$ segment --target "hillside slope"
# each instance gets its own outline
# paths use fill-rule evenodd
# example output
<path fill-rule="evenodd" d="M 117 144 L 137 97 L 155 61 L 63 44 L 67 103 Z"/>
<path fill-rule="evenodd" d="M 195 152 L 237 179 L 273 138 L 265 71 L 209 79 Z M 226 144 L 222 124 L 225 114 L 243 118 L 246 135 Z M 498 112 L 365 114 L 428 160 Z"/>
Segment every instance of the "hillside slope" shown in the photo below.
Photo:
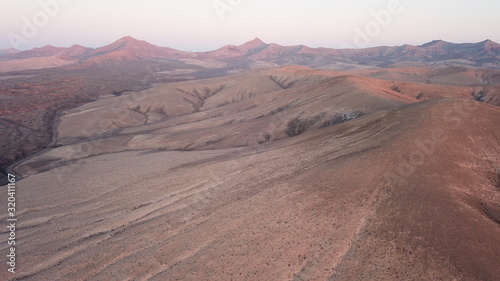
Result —
<path fill-rule="evenodd" d="M 401 105 L 416 102 L 415 98 L 405 96 L 391 89 L 392 83 L 365 77 L 358 77 L 330 71 L 320 71 L 302 67 L 291 66 L 278 69 L 250 71 L 242 74 L 202 80 L 161 84 L 156 87 L 140 92 L 131 92 L 115 97 L 104 98 L 64 112 L 57 127 L 52 147 L 18 164 L 13 171 L 21 175 L 28 175 L 54 167 L 66 162 L 98 154 L 119 152 L 129 150 L 159 149 L 164 150 L 197 150 L 231 148 L 259 144 L 288 137 L 286 131 L 288 122 L 296 117 L 309 124 L 309 131 L 316 129 L 337 114 L 360 112 L 368 113 Z"/>
<path fill-rule="evenodd" d="M 497 263 L 500 251 L 499 205 L 500 167 L 500 111 L 495 107 L 471 101 L 455 100 L 437 100 L 381 110 L 354 120 L 275 142 L 239 148 L 204 151 L 140 151 L 109 154 L 87 158 L 26 178 L 18 183 L 18 198 L 22 198 L 23 207 L 19 214 L 19 280 L 123 280 L 129 278 L 145 280 L 498 280 L 500 275 Z M 1 244 L 0 250 L 5 251 L 6 244 Z"/>

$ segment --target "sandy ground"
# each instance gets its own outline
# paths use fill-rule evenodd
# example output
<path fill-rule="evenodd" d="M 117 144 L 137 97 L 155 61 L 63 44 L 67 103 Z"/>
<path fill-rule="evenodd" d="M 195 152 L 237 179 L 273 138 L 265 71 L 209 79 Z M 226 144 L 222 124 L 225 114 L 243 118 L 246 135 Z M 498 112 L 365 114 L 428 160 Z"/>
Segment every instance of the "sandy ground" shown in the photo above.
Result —
<path fill-rule="evenodd" d="M 497 262 L 500 254 L 499 192 L 495 171 L 499 166 L 500 113 L 497 108 L 473 102 L 442 100 L 405 106 L 372 114 L 349 122 L 279 141 L 249 147 L 206 151 L 148 151 L 126 152 L 96 156 L 28 177 L 18 182 L 18 266 L 16 275 L 1 273 L 0 278 L 7 280 L 495 280 L 500 277 Z M 6 244 L 1 244 L 0 252 L 6 252 Z"/>
<path fill-rule="evenodd" d="M 185 82 L 161 84 L 145 91 L 128 93 L 117 97 L 103 98 L 63 112 L 54 137 L 54 145 L 63 146 L 45 151 L 23 162 L 14 169 L 17 173 L 27 175 L 52 168 L 70 161 L 104 153 L 112 153 L 128 150 L 160 149 L 167 150 L 202 150 L 241 147 L 286 138 L 285 132 L 288 121 L 296 117 L 315 119 L 315 123 L 309 130 L 318 129 L 325 120 L 338 113 L 359 110 L 365 112 L 371 112 L 417 101 L 415 98 L 406 96 L 392 90 L 393 84 L 389 82 L 370 78 L 351 76 L 343 73 L 291 66 L 285 68 L 269 70 L 256 70 L 245 73 L 218 78 Z"/>
<path fill-rule="evenodd" d="M 63 58 L 55 56 L 49 57 L 39 57 L 23 59 L 12 60 L 6 61 L 0 61 L 0 73 L 5 73 L 19 71 L 40 69 L 57 67 L 69 65 L 76 63 L 78 60 L 66 58 Z"/>

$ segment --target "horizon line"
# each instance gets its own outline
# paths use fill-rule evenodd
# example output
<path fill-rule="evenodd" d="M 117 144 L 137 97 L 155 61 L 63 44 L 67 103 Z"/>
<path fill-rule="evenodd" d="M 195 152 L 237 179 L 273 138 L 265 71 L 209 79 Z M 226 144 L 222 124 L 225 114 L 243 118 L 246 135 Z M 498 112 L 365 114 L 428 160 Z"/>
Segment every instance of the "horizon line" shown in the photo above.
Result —
<path fill-rule="evenodd" d="M 125 35 L 107 44 L 97 47 L 90 47 L 75 43 L 67 47 L 54 45 L 49 43 L 49 44 L 31 48 L 32 49 L 18 49 L 13 47 L 0 49 L 0 51 L 10 50 L 14 50 L 20 52 L 28 51 L 47 47 L 64 48 L 70 48 L 76 46 L 82 47 L 95 50 L 112 44 L 125 39 L 131 39 L 148 43 L 157 47 L 174 49 L 175 50 L 190 53 L 202 53 L 215 51 L 227 46 L 241 46 L 254 41 L 258 40 L 262 42 L 262 44 L 270 45 L 274 44 L 282 46 L 301 46 L 316 49 L 348 50 L 359 50 L 376 48 L 385 47 L 401 47 L 407 45 L 417 47 L 422 47 L 425 45 L 436 42 L 442 42 L 452 44 L 477 44 L 485 42 L 492 42 L 496 44 L 500 44 L 490 39 L 486 39 L 478 42 L 452 42 L 441 39 L 437 39 L 426 42 L 418 45 L 408 44 L 407 43 L 399 45 L 379 45 L 368 47 L 358 47 L 348 48 L 322 47 L 324 46 L 316 47 L 310 47 L 304 44 L 290 45 L 284 45 L 277 43 L 267 43 L 259 38 L 261 37 L 256 37 L 253 39 L 237 45 L 233 44 L 225 44 L 218 48 L 210 50 L 200 51 L 186 51 L 179 49 L 174 48 L 167 46 L 163 46 L 157 45 L 146 40 L 140 39 L 129 35 Z M 344 45 L 349 45 L 345 43 L 341 43 Z"/>

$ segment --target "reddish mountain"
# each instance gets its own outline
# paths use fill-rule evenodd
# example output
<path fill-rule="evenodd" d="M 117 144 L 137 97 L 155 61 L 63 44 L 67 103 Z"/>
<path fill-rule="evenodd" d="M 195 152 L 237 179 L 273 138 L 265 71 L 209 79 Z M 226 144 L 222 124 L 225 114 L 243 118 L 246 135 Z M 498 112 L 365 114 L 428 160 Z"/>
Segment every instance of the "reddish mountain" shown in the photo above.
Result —
<path fill-rule="evenodd" d="M 76 44 L 68 48 L 66 48 L 60 51 L 57 55 L 61 56 L 76 57 L 84 55 L 93 49 L 91 48 L 84 47 Z"/>
<path fill-rule="evenodd" d="M 389 62 L 391 63 L 405 61 L 428 62 L 452 60 L 462 59 L 467 60 L 471 63 L 480 64 L 490 62 L 498 62 L 500 57 L 500 45 L 490 40 L 477 43 L 458 44 L 446 42 L 441 40 L 433 41 L 420 46 L 406 45 L 391 47 L 386 46 L 363 49 L 346 49 L 312 48 L 303 45 L 293 46 L 283 46 L 276 44 L 266 44 L 257 38 L 240 46 L 228 45 L 214 51 L 202 53 L 198 53 L 197 57 L 202 59 L 206 58 L 220 60 L 228 60 L 236 58 L 245 59 L 252 61 L 259 60 L 263 60 L 280 64 L 299 64 L 309 66 L 314 66 L 325 65 L 341 61 L 346 61 L 360 63 L 365 63 L 369 62 L 375 65 L 385 65 Z"/>
<path fill-rule="evenodd" d="M 21 59 L 39 57 L 46 57 L 55 56 L 68 57 L 86 60 L 97 61 L 105 60 L 109 59 L 114 60 L 126 60 L 149 59 L 157 58 L 164 59 L 169 59 L 188 58 L 193 56 L 188 53 L 165 47 L 160 47 L 128 36 L 120 39 L 108 45 L 96 49 L 88 48 L 78 45 L 74 45 L 68 48 L 56 47 L 49 45 L 39 48 L 35 48 L 31 50 L 16 53 L 12 51 L 8 58 L 15 59 Z"/>
<path fill-rule="evenodd" d="M 253 62 L 258 61 L 281 65 L 296 64 L 305 66 L 327 68 L 335 67 L 336 64 L 349 64 L 352 70 L 364 65 L 371 67 L 398 67 L 398 63 L 414 62 L 415 66 L 422 67 L 429 63 L 450 64 L 454 66 L 460 65 L 498 67 L 500 60 L 500 45 L 490 40 L 474 43 L 458 44 L 437 40 L 418 46 L 406 45 L 391 47 L 386 46 L 363 49 L 346 49 L 312 48 L 303 45 L 293 46 L 283 46 L 276 44 L 267 44 L 258 38 L 238 46 L 232 45 L 227 45 L 215 51 L 195 53 L 181 51 L 165 47 L 161 47 L 128 36 L 120 39 L 108 45 L 95 49 L 91 49 L 75 45 L 69 48 L 60 48 L 48 45 L 44 47 L 16 53 L 11 49 L 12 54 L 5 57 L 15 59 L 38 57 L 60 56 L 83 60 L 90 64 L 106 60 L 175 59 L 200 59 L 221 60 L 231 65 L 242 69 L 249 68 Z"/>
<path fill-rule="evenodd" d="M 108 45 L 96 49 L 86 54 L 84 58 L 88 58 L 102 56 L 109 58 L 123 57 L 139 59 L 142 58 L 146 59 L 157 58 L 172 59 L 184 56 L 188 56 L 186 52 L 179 51 L 174 49 L 163 47 L 159 47 L 142 40 L 138 40 L 130 36 L 126 36 Z"/>
<path fill-rule="evenodd" d="M 49 45 L 43 47 L 31 49 L 32 50 L 21 51 L 14 49 L 0 50 L 0 55 L 2 54 L 2 50 L 10 59 L 24 59 L 42 57 L 50 57 L 55 56 L 76 58 L 80 57 L 88 52 L 93 49 L 75 44 L 68 48 L 60 47 L 56 47 Z"/>
<path fill-rule="evenodd" d="M 253 40 L 245 43 L 239 46 L 231 45 L 227 45 L 217 50 L 208 52 L 200 53 L 196 55 L 200 58 L 221 59 L 226 59 L 230 58 L 246 56 L 259 50 L 267 45 L 264 42 L 258 38 L 256 38 Z"/>
<path fill-rule="evenodd" d="M 56 54 L 65 49 L 66 48 L 51 46 L 53 45 L 46 45 L 46 46 L 38 48 L 34 48 L 30 50 L 22 51 L 9 56 L 11 58 L 20 59 L 36 57 L 47 57 L 56 55 Z"/>
<path fill-rule="evenodd" d="M 0 49 L 0 57 L 12 55 L 17 53 L 21 52 L 21 51 L 14 48 L 10 48 L 6 49 Z"/>

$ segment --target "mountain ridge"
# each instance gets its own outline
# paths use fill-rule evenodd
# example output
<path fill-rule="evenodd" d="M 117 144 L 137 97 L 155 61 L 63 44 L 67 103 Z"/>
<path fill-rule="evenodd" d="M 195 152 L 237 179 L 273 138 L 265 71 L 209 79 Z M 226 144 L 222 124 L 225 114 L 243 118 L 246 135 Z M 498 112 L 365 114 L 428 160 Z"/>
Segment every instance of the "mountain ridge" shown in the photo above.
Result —
<path fill-rule="evenodd" d="M 288 64 L 297 64 L 316 67 L 324 61 L 324 64 L 347 61 L 366 64 L 367 60 L 383 62 L 413 61 L 423 63 L 427 63 L 446 60 L 469 60 L 473 64 L 480 66 L 486 63 L 500 65 L 500 44 L 488 39 L 477 43 L 452 43 L 441 40 L 436 40 L 420 45 L 383 46 L 360 49 L 354 49 L 314 48 L 303 45 L 285 46 L 274 43 L 266 43 L 257 37 L 240 45 L 227 45 L 215 50 L 203 52 L 187 52 L 167 47 L 161 47 L 143 40 L 139 40 L 130 36 L 125 36 L 107 45 L 97 48 L 88 48 L 77 45 L 66 48 L 49 45 L 24 51 L 7 50 L 0 50 L 0 56 L 6 59 L 22 59 L 36 57 L 61 56 L 68 56 L 82 61 L 106 59 L 193 59 L 204 59 L 228 61 L 236 59 L 250 62 L 262 60 L 283 65 Z"/>

